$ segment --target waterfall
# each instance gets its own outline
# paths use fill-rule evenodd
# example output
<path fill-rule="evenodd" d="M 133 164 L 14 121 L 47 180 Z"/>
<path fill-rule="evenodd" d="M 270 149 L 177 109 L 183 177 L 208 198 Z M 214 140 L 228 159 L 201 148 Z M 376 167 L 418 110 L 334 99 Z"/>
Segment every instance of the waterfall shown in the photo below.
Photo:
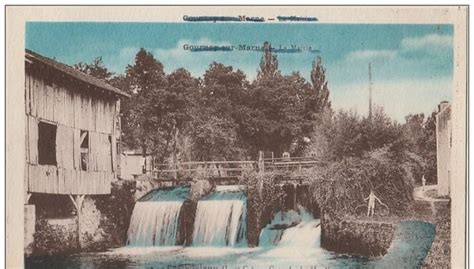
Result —
<path fill-rule="evenodd" d="M 310 212 L 300 206 L 297 211 L 293 210 L 286 212 L 279 212 L 274 215 L 272 222 L 262 229 L 259 239 L 259 246 L 266 247 L 276 246 L 286 248 L 286 247 L 297 248 L 307 248 L 318 247 L 320 240 L 320 219 L 314 219 Z"/>
<path fill-rule="evenodd" d="M 245 193 L 234 188 L 225 187 L 223 188 L 217 188 L 216 191 L 198 202 L 197 207 L 193 235 L 193 246 L 247 246 L 246 235 L 246 197 Z"/>
<path fill-rule="evenodd" d="M 176 239 L 178 227 L 178 219 L 180 211 L 184 201 L 189 196 L 189 188 L 181 187 L 175 188 L 166 188 L 151 192 L 138 201 L 135 205 L 132 215 L 128 232 L 128 246 L 172 246 L 176 245 Z"/>

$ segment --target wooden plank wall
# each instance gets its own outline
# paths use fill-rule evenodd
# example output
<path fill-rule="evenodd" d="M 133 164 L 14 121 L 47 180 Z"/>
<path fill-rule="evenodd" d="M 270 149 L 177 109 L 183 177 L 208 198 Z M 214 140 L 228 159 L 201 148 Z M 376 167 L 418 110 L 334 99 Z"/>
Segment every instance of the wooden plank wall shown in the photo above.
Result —
<path fill-rule="evenodd" d="M 110 193 L 110 183 L 115 177 L 114 171 L 115 127 L 114 123 L 117 116 L 116 105 L 117 101 L 94 98 L 90 96 L 80 94 L 78 90 L 68 90 L 55 84 L 49 85 L 43 80 L 27 74 L 25 84 L 26 111 L 27 117 L 27 145 L 26 149 L 28 182 L 28 192 L 67 194 L 103 194 Z M 40 120 L 57 125 L 56 145 L 57 165 L 38 165 L 38 124 Z M 88 171 L 82 171 L 80 164 L 80 130 L 89 131 L 89 164 Z"/>

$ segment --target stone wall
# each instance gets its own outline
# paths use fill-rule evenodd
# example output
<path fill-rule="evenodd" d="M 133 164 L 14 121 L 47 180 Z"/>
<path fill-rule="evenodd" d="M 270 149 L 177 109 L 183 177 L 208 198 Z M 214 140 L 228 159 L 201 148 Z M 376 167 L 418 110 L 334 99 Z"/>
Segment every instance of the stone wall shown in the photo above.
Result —
<path fill-rule="evenodd" d="M 333 214 L 323 212 L 321 219 L 321 246 L 326 249 L 332 251 L 345 254 L 366 256 L 371 257 L 376 256 L 385 255 L 392 242 L 394 235 L 395 227 L 392 223 L 388 223 L 376 221 L 364 220 L 347 220 L 340 218 Z"/>
<path fill-rule="evenodd" d="M 106 244 L 105 232 L 101 224 L 101 220 L 102 216 L 101 212 L 97 209 L 96 200 L 92 197 L 86 196 L 83 203 L 82 210 L 81 220 L 79 224 L 80 226 L 81 235 L 80 240 L 81 248 L 86 249 L 92 248 L 94 249 L 102 244 Z"/>

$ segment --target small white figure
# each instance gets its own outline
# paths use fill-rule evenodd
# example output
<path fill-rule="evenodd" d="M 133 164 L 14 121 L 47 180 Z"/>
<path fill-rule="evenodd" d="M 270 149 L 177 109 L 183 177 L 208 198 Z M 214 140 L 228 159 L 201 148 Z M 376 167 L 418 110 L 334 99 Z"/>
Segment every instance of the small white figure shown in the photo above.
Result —
<path fill-rule="evenodd" d="M 368 206 L 367 217 L 372 216 L 373 218 L 375 209 L 375 204 L 376 200 L 381 204 L 385 206 L 386 206 L 385 204 L 381 202 L 379 198 L 374 194 L 373 190 L 371 190 L 369 196 L 363 200 L 368 200 Z"/>
<path fill-rule="evenodd" d="M 426 179 L 423 174 L 422 179 L 422 183 L 423 189 L 425 187 L 426 183 Z"/>

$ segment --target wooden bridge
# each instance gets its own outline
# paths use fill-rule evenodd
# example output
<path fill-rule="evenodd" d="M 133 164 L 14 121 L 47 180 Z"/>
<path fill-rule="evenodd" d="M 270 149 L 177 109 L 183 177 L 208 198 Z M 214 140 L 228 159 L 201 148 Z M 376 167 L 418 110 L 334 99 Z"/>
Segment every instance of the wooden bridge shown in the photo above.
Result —
<path fill-rule="evenodd" d="M 280 171 L 295 172 L 310 168 L 323 163 L 320 159 L 312 157 L 290 157 L 286 158 L 261 158 L 257 161 L 202 161 L 180 162 L 173 164 L 166 163 L 154 164 L 153 169 L 146 172 L 160 181 L 190 181 L 197 177 L 205 178 L 212 181 L 233 181 L 238 179 L 243 173 L 253 171 L 263 172 L 272 171 Z M 302 178 L 294 177 L 291 178 L 279 179 L 283 181 L 290 180 L 302 181 Z"/>

